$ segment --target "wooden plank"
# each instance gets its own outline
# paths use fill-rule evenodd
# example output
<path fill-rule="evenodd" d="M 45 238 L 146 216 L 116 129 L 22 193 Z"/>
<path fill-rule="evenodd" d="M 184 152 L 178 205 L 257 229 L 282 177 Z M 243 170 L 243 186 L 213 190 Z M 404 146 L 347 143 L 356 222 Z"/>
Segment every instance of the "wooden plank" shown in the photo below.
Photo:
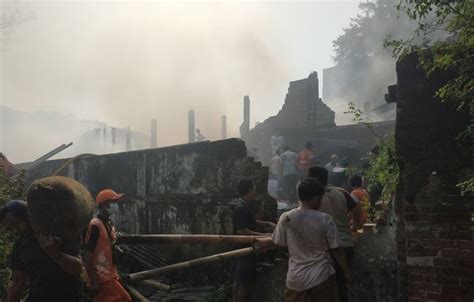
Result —
<path fill-rule="evenodd" d="M 237 257 L 249 255 L 254 253 L 257 251 L 253 247 L 245 248 L 227 252 L 209 256 L 192 260 L 170 265 L 158 268 L 140 272 L 130 274 L 127 276 L 128 280 L 132 282 L 136 282 L 152 278 L 169 273 L 186 269 L 200 265 L 229 259 Z"/>
<path fill-rule="evenodd" d="M 271 238 L 267 236 L 256 236 L 234 235 L 209 235 L 165 234 L 143 235 L 134 234 L 136 235 L 123 235 L 118 237 L 117 244 L 160 244 L 181 243 L 194 244 L 198 243 L 213 244 L 219 243 L 242 244 L 252 244 L 263 238 Z"/>

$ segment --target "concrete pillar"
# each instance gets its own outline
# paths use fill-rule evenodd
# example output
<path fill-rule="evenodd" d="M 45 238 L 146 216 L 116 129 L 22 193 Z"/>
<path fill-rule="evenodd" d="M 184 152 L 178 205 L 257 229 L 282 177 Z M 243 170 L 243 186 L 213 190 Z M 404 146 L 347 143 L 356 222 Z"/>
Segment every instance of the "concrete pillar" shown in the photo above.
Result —
<path fill-rule="evenodd" d="M 111 140 L 112 148 L 115 149 L 116 139 L 116 129 L 117 128 L 113 127 L 111 129 Z"/>
<path fill-rule="evenodd" d="M 194 110 L 189 110 L 188 115 L 188 143 L 192 143 L 195 142 L 195 119 Z"/>
<path fill-rule="evenodd" d="M 129 126 L 127 126 L 126 135 L 126 151 L 131 151 L 132 147 L 131 142 L 131 131 Z"/>
<path fill-rule="evenodd" d="M 221 124 L 221 137 L 222 139 L 226 139 L 227 137 L 227 130 L 226 119 L 226 115 L 222 115 Z"/>
<path fill-rule="evenodd" d="M 243 122 L 241 126 L 240 127 L 240 133 L 242 138 L 243 138 L 248 134 L 250 126 L 250 101 L 249 96 L 244 96 L 244 105 L 243 118 Z"/>
<path fill-rule="evenodd" d="M 107 147 L 107 129 L 105 126 L 102 130 L 103 146 L 104 149 L 108 148 Z"/>
<path fill-rule="evenodd" d="M 156 148 L 157 146 L 157 121 L 156 119 L 152 119 L 151 122 L 151 134 L 150 147 L 152 148 Z"/>

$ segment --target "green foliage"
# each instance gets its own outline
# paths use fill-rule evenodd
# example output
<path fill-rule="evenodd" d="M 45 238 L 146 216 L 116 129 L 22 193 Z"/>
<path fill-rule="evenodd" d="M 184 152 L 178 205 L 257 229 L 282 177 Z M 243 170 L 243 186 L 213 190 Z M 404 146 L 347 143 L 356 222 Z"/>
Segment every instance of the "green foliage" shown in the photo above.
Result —
<path fill-rule="evenodd" d="M 3 297 L 6 293 L 6 287 L 10 278 L 9 259 L 13 242 L 13 235 L 2 229 L 0 232 L 0 297 Z M 24 175 L 23 171 L 17 178 L 13 179 L 9 178 L 6 174 L 4 170 L 0 167 L 0 207 L 10 200 L 13 199 L 21 199 L 24 195 L 24 185 L 23 183 Z"/>
<path fill-rule="evenodd" d="M 364 118 L 363 112 L 351 102 L 348 105 L 348 111 L 344 114 L 352 114 L 354 122 L 365 125 L 377 139 L 377 145 L 368 157 L 368 168 L 362 172 L 368 183 L 368 191 L 375 191 L 380 189 L 378 188 L 383 188 L 382 195 L 382 200 L 390 200 L 391 197 L 395 192 L 399 177 L 399 169 L 395 154 L 395 140 L 393 135 L 382 137 L 373 130 L 373 126 L 371 122 L 368 118 Z"/>
<path fill-rule="evenodd" d="M 428 75 L 434 72 L 450 72 L 456 76 L 436 92 L 436 96 L 443 102 L 453 102 L 459 110 L 466 110 L 470 115 L 470 124 L 457 136 L 474 149 L 472 142 L 474 137 L 474 2 L 470 0 L 460 0 L 454 1 L 432 0 L 416 1 L 414 5 L 411 0 L 400 0 L 398 9 L 405 12 L 411 19 L 416 21 L 418 25 L 411 38 L 406 40 L 400 39 L 387 40 L 386 45 L 392 48 L 395 56 L 402 56 L 415 50 L 419 53 L 421 65 Z M 464 193 L 474 192 L 474 176 L 472 172 L 469 177 L 458 185 Z M 445 31 L 445 39 L 439 40 L 430 40 L 429 35 L 433 30 L 441 28 Z M 421 45 L 414 43 L 415 36 L 422 37 L 425 43 Z M 430 52 L 425 52 L 426 46 L 430 46 Z"/>
<path fill-rule="evenodd" d="M 381 140 L 379 140 L 377 145 L 376 152 L 372 152 L 368 157 L 369 163 L 369 168 L 362 172 L 368 181 L 368 190 L 371 191 L 378 187 L 383 186 L 382 197 L 383 200 L 390 200 L 391 196 L 395 193 L 399 177 L 399 168 L 395 154 L 395 140 L 393 134 Z"/>

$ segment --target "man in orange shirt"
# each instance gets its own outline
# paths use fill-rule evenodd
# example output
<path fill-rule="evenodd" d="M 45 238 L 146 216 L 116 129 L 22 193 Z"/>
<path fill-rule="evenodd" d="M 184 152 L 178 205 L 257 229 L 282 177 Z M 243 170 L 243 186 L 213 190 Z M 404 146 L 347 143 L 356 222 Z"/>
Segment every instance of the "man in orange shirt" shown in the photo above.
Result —
<path fill-rule="evenodd" d="M 113 253 L 116 237 L 115 229 L 109 217 L 117 202 L 121 200 L 124 194 L 118 194 L 110 189 L 105 189 L 98 194 L 96 198 L 96 202 L 98 206 L 98 212 L 97 217 L 90 222 L 84 241 L 84 255 L 89 281 L 89 288 L 93 295 L 93 302 L 131 302 L 131 297 L 119 282 L 119 278 L 114 260 Z"/>
<path fill-rule="evenodd" d="M 305 179 L 308 175 L 309 168 L 311 167 L 311 163 L 313 158 L 314 158 L 313 146 L 311 142 L 307 142 L 305 145 L 305 149 L 301 151 L 298 155 L 298 158 L 297 163 L 299 171 L 299 175 L 301 179 Z"/>

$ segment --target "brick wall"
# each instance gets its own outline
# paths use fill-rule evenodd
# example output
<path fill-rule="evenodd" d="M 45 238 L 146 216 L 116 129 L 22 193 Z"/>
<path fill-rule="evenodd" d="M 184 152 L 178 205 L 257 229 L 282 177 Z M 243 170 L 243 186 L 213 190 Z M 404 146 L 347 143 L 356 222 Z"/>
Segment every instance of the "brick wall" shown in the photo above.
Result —
<path fill-rule="evenodd" d="M 417 55 L 413 54 L 397 63 L 398 89 L 396 136 L 397 151 L 401 172 L 395 207 L 398 220 L 396 233 L 398 270 L 398 301 L 474 301 L 474 253 L 473 226 L 474 200 L 473 196 L 462 196 L 456 187 L 468 170 L 473 168 L 473 161 L 468 144 L 455 138 L 467 126 L 468 113 L 457 111 L 453 104 L 443 103 L 433 97 L 436 90 L 451 78 L 451 74 L 433 74 L 427 77 L 418 65 Z"/>

